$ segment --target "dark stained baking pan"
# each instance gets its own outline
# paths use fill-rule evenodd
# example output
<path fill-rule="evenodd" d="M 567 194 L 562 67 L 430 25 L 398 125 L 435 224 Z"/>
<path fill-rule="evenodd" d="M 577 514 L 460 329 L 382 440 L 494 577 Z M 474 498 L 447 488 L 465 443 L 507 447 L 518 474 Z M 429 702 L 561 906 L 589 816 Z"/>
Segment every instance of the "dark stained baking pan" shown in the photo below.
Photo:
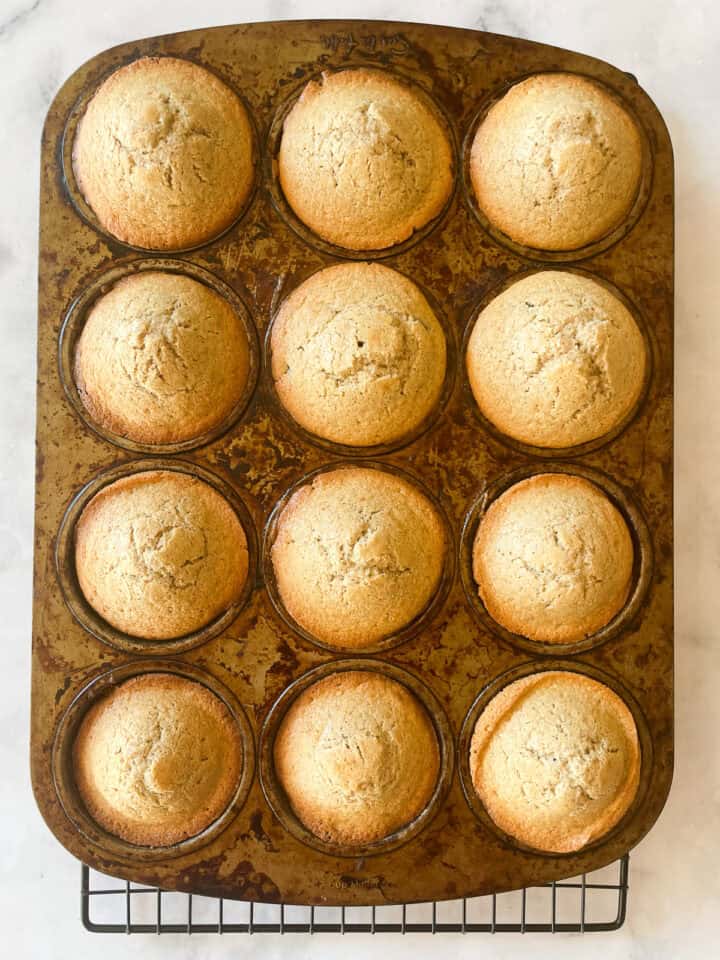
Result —
<path fill-rule="evenodd" d="M 68 850 L 100 871 L 159 887 L 241 899 L 311 904 L 375 904 L 456 898 L 545 882 L 599 868 L 632 848 L 654 824 L 668 796 L 673 760 L 672 447 L 673 321 L 673 164 L 670 140 L 660 114 L 632 76 L 598 60 L 544 45 L 479 32 L 415 24 L 351 21 L 242 24 L 127 43 L 94 57 L 65 83 L 49 110 L 43 134 L 40 211 L 37 434 L 31 760 L 35 796 L 50 829 Z M 280 412 L 269 381 L 264 335 L 280 300 L 310 272 L 351 255 L 316 239 L 289 213 L 277 183 L 274 159 L 282 117 L 303 86 L 319 72 L 353 66 L 379 66 L 424 87 L 445 118 L 457 150 L 456 190 L 438 220 L 403 244 L 376 254 L 426 289 L 454 343 L 444 406 L 420 434 L 393 448 L 362 452 L 313 441 Z M 332 461 L 348 462 L 359 455 L 415 477 L 446 511 L 454 544 L 440 599 L 416 629 L 362 658 L 363 667 L 388 673 L 415 690 L 431 713 L 442 748 L 441 781 L 423 820 L 368 851 L 326 849 L 295 823 L 268 766 L 278 718 L 311 669 L 321 675 L 353 665 L 353 658 L 312 644 L 279 610 L 261 544 L 272 535 L 272 509 L 294 483 Z M 78 195 L 68 163 L 77 116 L 100 81 L 121 64 L 147 54 L 182 56 L 211 68 L 245 98 L 258 134 L 256 189 L 243 215 L 222 237 L 194 250 L 163 258 L 122 245 L 104 233 Z M 524 271 L 562 262 L 617 288 L 638 316 L 649 346 L 651 371 L 644 397 L 631 420 L 605 441 L 557 454 L 528 449 L 501 437 L 478 417 L 465 379 L 460 346 L 467 323 L 491 292 Z M 257 386 L 218 431 L 196 444 L 148 450 L 97 430 L 85 418 L 72 379 L 72 349 L 89 303 L 114 278 L 168 262 L 167 267 L 198 277 L 231 298 L 256 334 Z M 506 681 L 545 668 L 577 670 L 602 679 L 623 695 L 636 716 L 642 749 L 641 786 L 635 802 L 616 830 L 579 854 L 557 856 L 528 851 L 495 830 L 475 798 L 466 799 L 468 731 L 484 701 Z M 537 71 L 578 72 L 605 83 L 635 116 L 645 138 L 644 172 L 638 197 L 627 219 L 608 237 L 571 255 L 541 254 L 518 246 L 481 221 L 464 177 L 468 139 L 484 109 L 511 83 Z M 159 465 L 204 476 L 228 496 L 251 529 L 251 589 L 241 604 L 197 635 L 164 645 L 144 643 L 106 630 L 83 602 L 72 567 L 72 525 L 85 498 L 113 477 Z M 202 835 L 168 849 L 142 849 L 110 837 L 88 820 L 74 788 L 67 758 L 74 728 L 88 702 L 132 674 L 165 669 L 199 679 L 224 698 L 242 731 L 247 765 L 230 810 Z M 488 502 L 514 479 L 548 470 L 576 472 L 595 479 L 623 510 L 636 544 L 635 582 L 625 608 L 600 636 L 558 649 L 525 642 L 497 628 L 474 595 L 469 567 L 471 534 Z"/>

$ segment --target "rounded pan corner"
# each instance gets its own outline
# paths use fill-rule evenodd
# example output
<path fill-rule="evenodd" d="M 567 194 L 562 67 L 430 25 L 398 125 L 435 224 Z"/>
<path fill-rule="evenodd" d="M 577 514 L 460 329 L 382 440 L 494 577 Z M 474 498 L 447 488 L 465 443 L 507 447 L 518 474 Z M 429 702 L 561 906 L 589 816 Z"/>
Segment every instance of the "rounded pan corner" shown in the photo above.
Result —
<path fill-rule="evenodd" d="M 42 141 L 45 141 L 49 123 L 59 114 L 63 130 L 65 118 L 83 90 L 93 85 L 114 70 L 137 57 L 148 54 L 152 55 L 152 51 L 141 52 L 140 46 L 161 46 L 166 39 L 182 36 L 182 33 L 160 35 L 127 41 L 101 49 L 75 67 L 65 78 L 53 96 L 43 118 L 42 133 Z"/>
<path fill-rule="evenodd" d="M 645 102 L 645 107 L 648 112 L 652 114 L 655 121 L 655 135 L 661 134 L 665 141 L 664 145 L 669 155 L 669 162 L 673 172 L 675 167 L 673 139 L 666 119 L 664 115 L 653 98 L 643 86 L 638 82 L 636 78 L 633 78 L 641 95 Z"/>
<path fill-rule="evenodd" d="M 560 72 L 576 72 L 594 76 L 628 96 L 638 95 L 643 99 L 645 109 L 652 113 L 658 129 L 665 135 L 671 158 L 674 154 L 672 140 L 665 118 L 650 93 L 646 90 L 632 71 L 626 70 L 603 58 L 557 46 L 502 34 L 489 34 L 482 31 L 470 31 L 478 36 L 495 38 L 515 44 L 521 43 L 533 48 L 557 55 L 558 60 L 576 59 L 577 63 L 571 67 L 558 65 L 556 69 Z M 545 66 L 540 69 L 544 72 L 551 68 Z"/>
<path fill-rule="evenodd" d="M 63 119 L 69 108 L 76 100 L 81 90 L 86 87 L 96 73 L 98 78 L 108 72 L 106 57 L 122 50 L 126 53 L 135 47 L 135 43 L 124 43 L 107 48 L 96 53 L 77 66 L 64 80 L 53 96 L 43 118 L 42 137 L 44 142 L 49 123 L 54 119 L 55 114 L 59 114 Z"/>

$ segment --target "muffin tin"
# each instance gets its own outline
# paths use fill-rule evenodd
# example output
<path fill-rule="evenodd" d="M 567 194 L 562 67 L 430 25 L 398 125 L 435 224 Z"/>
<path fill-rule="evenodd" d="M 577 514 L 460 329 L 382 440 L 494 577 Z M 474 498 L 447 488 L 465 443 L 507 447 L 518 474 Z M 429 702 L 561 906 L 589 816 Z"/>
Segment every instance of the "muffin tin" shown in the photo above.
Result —
<path fill-rule="evenodd" d="M 68 850 L 101 872 L 170 889 L 249 900 L 313 904 L 377 904 L 463 897 L 547 882 L 598 868 L 625 853 L 649 830 L 663 807 L 673 773 L 672 447 L 673 171 L 670 141 L 662 119 L 633 77 L 600 61 L 544 45 L 478 32 L 414 24 L 352 21 L 300 21 L 232 26 L 144 40 L 105 51 L 84 65 L 65 83 L 48 112 L 42 144 L 36 501 L 31 756 L 34 793 L 49 827 Z M 212 69 L 243 95 L 257 132 L 256 186 L 244 214 L 224 235 L 201 247 L 169 257 L 129 248 L 101 231 L 77 194 L 67 163 L 78 112 L 106 74 L 143 54 L 187 57 Z M 280 300 L 310 273 L 343 258 L 379 259 L 415 280 L 437 305 L 449 339 L 447 397 L 419 434 L 387 450 L 357 450 L 314 440 L 279 410 L 261 345 Z M 292 486 L 330 463 L 368 460 L 416 479 L 445 509 L 454 553 L 437 597 L 421 623 L 358 658 L 314 644 L 278 612 L 263 542 L 272 536 L 274 508 Z M 522 448 L 487 427 L 475 410 L 457 343 L 488 294 L 522 272 L 570 263 L 620 291 L 641 321 L 651 361 L 646 391 L 631 419 L 602 442 L 564 452 Z M 422 87 L 446 121 L 457 150 L 456 187 L 447 208 L 433 223 L 400 246 L 362 256 L 328 245 L 294 222 L 279 192 L 274 165 L 281 119 L 304 85 L 322 71 L 362 66 L 381 68 Z M 517 79 L 551 69 L 578 72 L 604 83 L 637 117 L 646 145 L 642 186 L 625 224 L 591 248 L 559 255 L 520 248 L 481 223 L 463 173 L 472 131 L 489 104 Z M 641 786 L 634 804 L 615 830 L 580 853 L 558 856 L 525 849 L 496 829 L 468 787 L 466 753 L 474 719 L 492 692 L 521 675 L 546 669 L 578 670 L 602 680 L 622 694 L 636 717 L 642 748 Z M 72 351 L 90 302 L 124 273 L 160 267 L 185 272 L 229 296 L 253 334 L 253 376 L 248 395 L 217 432 L 178 447 L 136 446 L 90 423 L 72 381 Z M 72 525 L 88 495 L 122 474 L 157 468 L 186 471 L 208 480 L 228 496 L 246 526 L 250 547 L 249 589 L 240 603 L 199 634 L 162 645 L 112 632 L 84 603 L 74 577 Z M 67 756 L 82 711 L 109 686 L 137 673 L 165 670 L 194 677 L 225 698 L 243 731 L 247 763 L 231 808 L 203 834 L 170 848 L 136 848 L 108 835 L 89 820 L 74 788 Z M 306 834 L 277 787 L 271 765 L 272 737 L 285 708 L 311 678 L 354 666 L 388 673 L 421 694 L 433 719 L 443 755 L 441 779 L 428 809 L 399 833 L 368 850 L 330 849 Z M 485 613 L 474 589 L 469 564 L 472 533 L 484 508 L 514 479 L 553 470 L 595 478 L 624 512 L 637 547 L 634 589 L 617 619 L 592 638 L 567 648 L 531 643 L 502 631 Z"/>

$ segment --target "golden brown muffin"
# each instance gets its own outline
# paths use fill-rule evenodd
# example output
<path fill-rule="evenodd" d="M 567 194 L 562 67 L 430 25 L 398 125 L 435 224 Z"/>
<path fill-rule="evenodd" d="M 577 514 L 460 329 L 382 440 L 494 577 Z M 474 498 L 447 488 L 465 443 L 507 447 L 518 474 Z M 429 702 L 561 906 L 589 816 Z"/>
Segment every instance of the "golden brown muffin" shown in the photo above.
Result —
<path fill-rule="evenodd" d="M 643 387 L 646 363 L 644 339 L 631 313 L 619 299 L 594 280 L 570 272 L 542 271 L 520 279 L 490 302 L 479 314 L 468 343 L 466 362 L 472 391 L 482 413 L 502 432 L 524 443 L 546 447 L 565 448 L 601 437 L 619 424 L 635 406 Z"/>
<path fill-rule="evenodd" d="M 440 395 L 446 372 L 446 345 L 442 328 L 422 293 L 406 276 L 381 265 L 366 263 L 344 263 L 320 270 L 294 290 L 281 306 L 271 328 L 272 373 L 280 400 L 296 421 L 308 431 L 334 442 L 355 446 L 391 443 L 414 431 L 435 407 Z"/>
<path fill-rule="evenodd" d="M 477 722 L 470 747 L 470 770 L 474 787 L 492 820 L 504 831 L 525 845 L 544 851 L 559 853 L 574 852 L 603 836 L 617 824 L 632 804 L 638 789 L 641 760 L 637 729 L 630 709 L 608 686 L 578 673 L 551 671 L 527 676 L 508 685 L 486 707 Z"/>
<path fill-rule="evenodd" d="M 447 133 L 421 92 L 376 69 L 355 69 L 323 74 L 321 81 L 310 81 L 285 119 L 278 158 L 278 172 L 283 193 L 299 219 L 324 240 L 355 250 L 380 250 L 403 241 L 442 212 L 453 186 L 453 153 Z"/>
<path fill-rule="evenodd" d="M 634 553 L 631 536 L 622 514 L 598 487 L 581 477 L 558 474 L 540 474 L 515 484 L 493 501 L 478 526 L 473 549 L 473 574 L 483 602 L 490 615 L 506 629 L 535 641 L 551 643 L 574 643 L 600 630 L 620 611 L 628 595 L 631 583 Z"/>
<path fill-rule="evenodd" d="M 419 815 L 432 797 L 439 773 L 439 748 L 432 721 L 419 701 L 400 683 L 374 672 L 346 671 L 321 679 L 298 696 L 283 719 L 274 742 L 274 762 L 277 776 L 297 817 L 311 832 L 327 842 L 352 845 L 368 844 L 389 836 Z"/>
<path fill-rule="evenodd" d="M 242 744 L 237 726 L 226 706 L 202 684 L 171 674 L 156 673 L 137 676 L 116 687 L 89 709 L 82 720 L 73 748 L 74 775 L 78 790 L 90 816 L 104 829 L 135 845 L 162 846 L 173 844 L 199 833 L 223 813 L 236 791 L 243 763 Z"/>
<path fill-rule="evenodd" d="M 79 584 L 88 603 L 111 625 L 135 637 L 157 640 L 168 640 L 198 631 L 240 598 L 248 574 L 248 552 L 245 531 L 230 504 L 210 485 L 187 474 L 171 471 L 145 471 L 118 480 L 101 489 L 88 503 L 77 522 L 75 532 L 75 564 Z"/>
<path fill-rule="evenodd" d="M 642 143 L 635 121 L 607 90 L 591 80 L 574 74 L 544 73 L 517 83 L 492 107 L 478 129 L 471 148 L 470 175 L 477 201 L 490 222 L 518 243 L 545 250 L 574 250 L 601 238 L 615 228 L 629 212 L 639 189 L 642 164 Z"/>
<path fill-rule="evenodd" d="M 285 607 L 298 624 L 320 641 L 344 649 L 363 650 L 400 631 L 426 608 L 439 586 L 447 547 L 443 523 L 434 506 L 413 484 L 391 473 L 371 468 L 342 467 L 318 475 L 294 493 L 280 513 L 271 555 L 278 591 Z"/>
<path fill-rule="evenodd" d="M 80 396 L 92 419 L 106 429 L 139 443 L 154 444 L 180 442 L 201 436 L 222 422 L 239 402 L 245 390 L 249 372 L 249 344 L 243 324 L 227 301 L 202 283 L 181 274 L 149 271 L 122 278 L 92 306 L 78 342 L 75 357 L 75 378 Z"/>
<path fill-rule="evenodd" d="M 73 167 L 78 187 L 103 227 L 122 241 L 141 247 L 166 250 L 194 246 L 212 239 L 228 227 L 239 214 L 250 193 L 254 177 L 253 136 L 248 114 L 238 97 L 216 75 L 189 61 L 170 57 L 146 57 L 122 67 L 105 80 L 89 102 L 77 128 L 73 151 Z"/>

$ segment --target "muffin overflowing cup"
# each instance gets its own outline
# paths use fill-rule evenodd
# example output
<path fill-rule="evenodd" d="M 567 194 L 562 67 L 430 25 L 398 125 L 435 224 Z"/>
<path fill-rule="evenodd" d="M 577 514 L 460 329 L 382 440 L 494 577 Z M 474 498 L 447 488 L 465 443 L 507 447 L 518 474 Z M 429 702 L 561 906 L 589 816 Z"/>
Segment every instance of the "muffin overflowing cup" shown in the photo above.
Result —
<path fill-rule="evenodd" d="M 362 904 L 452 898 L 548 881 L 598 867 L 625 852 L 649 829 L 664 804 L 672 769 L 671 408 L 672 370 L 672 156 L 663 121 L 633 79 L 602 63 L 552 48 L 468 31 L 403 24 L 284 23 L 223 28 L 146 41 L 102 54 L 69 79 L 47 116 L 42 184 L 32 765 L 37 802 L 55 834 L 76 855 L 106 872 L 163 887 L 262 901 Z"/>

